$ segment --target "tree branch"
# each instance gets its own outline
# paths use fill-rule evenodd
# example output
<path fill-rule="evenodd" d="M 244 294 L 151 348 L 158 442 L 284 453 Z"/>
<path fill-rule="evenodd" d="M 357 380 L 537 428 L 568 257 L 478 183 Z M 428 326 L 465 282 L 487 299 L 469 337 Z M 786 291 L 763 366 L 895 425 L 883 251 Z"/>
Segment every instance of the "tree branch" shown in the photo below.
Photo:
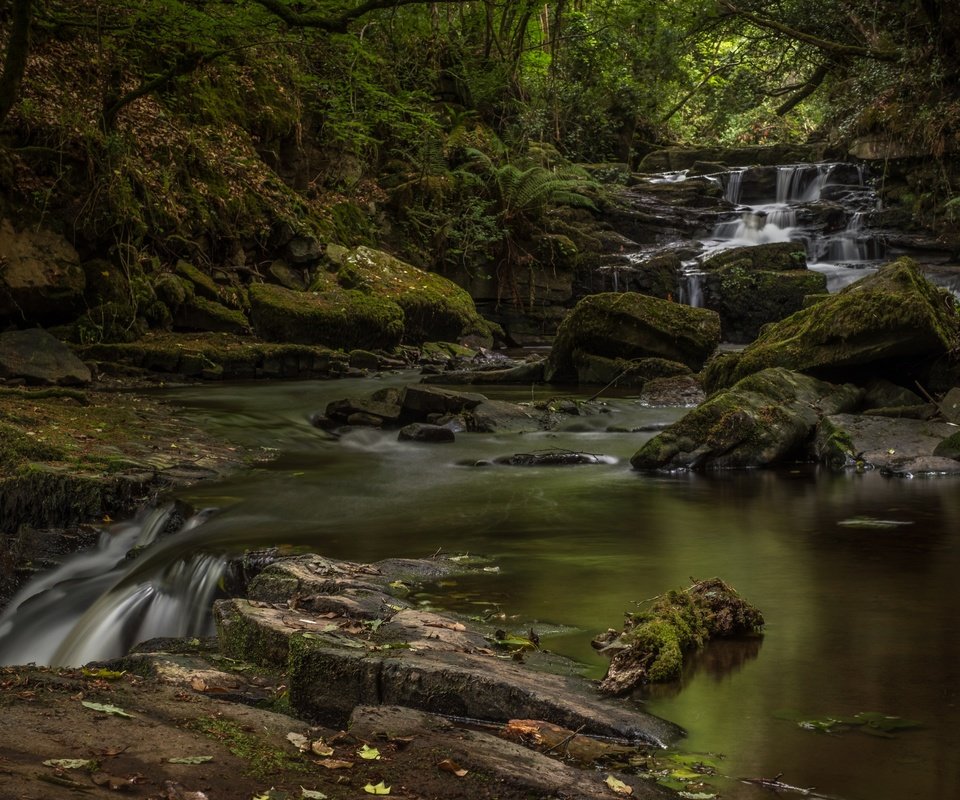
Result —
<path fill-rule="evenodd" d="M 294 10 L 282 0 L 253 0 L 291 27 L 316 29 L 334 33 L 346 33 L 350 23 L 373 11 L 396 8 L 408 5 L 436 3 L 463 3 L 467 0 L 369 0 L 334 17 L 324 16 L 314 12 L 302 13 Z"/>
<path fill-rule="evenodd" d="M 776 21 L 767 17 L 763 17 L 740 9 L 728 0 L 720 0 L 720 5 L 749 22 L 757 26 L 780 33 L 788 37 L 811 45 L 823 51 L 837 55 L 871 59 L 883 61 L 897 61 L 900 57 L 899 51 L 849 45 L 823 39 Z"/>
<path fill-rule="evenodd" d="M 782 104 L 775 112 L 777 116 L 784 116 L 795 107 L 818 89 L 830 72 L 831 68 L 830 64 L 824 63 L 819 66 L 803 86 L 793 95 Z"/>
<path fill-rule="evenodd" d="M 29 37 L 31 14 L 31 0 L 13 0 L 13 20 L 0 79 L 0 125 L 4 121 L 19 97 L 21 83 L 24 74 L 29 51 Z"/>

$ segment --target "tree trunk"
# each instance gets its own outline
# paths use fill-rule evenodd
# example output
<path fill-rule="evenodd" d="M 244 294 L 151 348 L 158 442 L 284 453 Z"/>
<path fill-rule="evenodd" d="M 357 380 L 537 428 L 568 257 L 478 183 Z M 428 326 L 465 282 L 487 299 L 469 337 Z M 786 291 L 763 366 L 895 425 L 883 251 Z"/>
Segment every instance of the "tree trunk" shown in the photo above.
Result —
<path fill-rule="evenodd" d="M 29 51 L 29 34 L 31 15 L 31 0 L 13 0 L 12 15 L 13 19 L 2 71 L 0 75 L 0 125 L 4 121 L 19 97 L 21 84 L 25 69 Z"/>

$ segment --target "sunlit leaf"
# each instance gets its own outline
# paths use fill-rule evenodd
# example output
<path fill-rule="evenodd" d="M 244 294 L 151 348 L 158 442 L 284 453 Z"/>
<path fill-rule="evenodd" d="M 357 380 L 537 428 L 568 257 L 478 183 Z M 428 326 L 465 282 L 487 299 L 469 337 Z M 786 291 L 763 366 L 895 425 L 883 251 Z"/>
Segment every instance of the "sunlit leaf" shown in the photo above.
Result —
<path fill-rule="evenodd" d="M 81 669 L 82 676 L 89 678 L 107 680 L 117 680 L 123 677 L 127 671 L 118 671 L 101 668 L 95 669 L 85 667 Z"/>
<path fill-rule="evenodd" d="M 82 701 L 82 705 L 92 710 L 117 716 L 128 718 L 133 718 L 133 715 L 116 706 L 106 704 L 102 704 L 86 701 Z"/>
<path fill-rule="evenodd" d="M 327 795 L 326 795 L 319 791 L 305 789 L 305 788 L 301 786 L 302 797 L 306 800 L 327 800 Z"/>
<path fill-rule="evenodd" d="M 334 748 L 328 745 L 321 739 L 313 742 L 309 747 L 312 753 L 320 757 L 327 757 L 334 754 Z"/>
<path fill-rule="evenodd" d="M 363 744 L 356 754 L 363 759 L 368 760 L 377 760 L 381 757 L 378 749 L 372 748 L 365 744 Z"/>
<path fill-rule="evenodd" d="M 294 745 L 298 750 L 305 751 L 309 750 L 311 746 L 307 737 L 301 734 L 294 732 L 287 733 L 286 739 Z"/>
<path fill-rule="evenodd" d="M 386 786 L 382 780 L 379 783 L 375 785 L 368 783 L 363 788 L 366 793 L 377 795 L 389 795 L 391 791 L 390 787 Z"/>
<path fill-rule="evenodd" d="M 621 795 L 633 795 L 633 788 L 622 781 L 611 775 L 608 775 L 605 781 L 606 785 L 614 792 Z"/>

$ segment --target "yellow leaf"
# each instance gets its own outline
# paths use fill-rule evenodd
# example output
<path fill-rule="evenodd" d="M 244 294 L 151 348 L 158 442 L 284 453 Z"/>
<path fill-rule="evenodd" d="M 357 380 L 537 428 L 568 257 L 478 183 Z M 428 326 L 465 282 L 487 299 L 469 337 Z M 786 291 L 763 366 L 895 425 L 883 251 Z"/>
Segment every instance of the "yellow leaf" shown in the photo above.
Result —
<path fill-rule="evenodd" d="M 369 747 L 369 746 L 365 744 L 357 751 L 357 755 L 366 760 L 376 760 L 380 759 L 380 753 L 378 749 Z"/>
<path fill-rule="evenodd" d="M 386 786 L 382 780 L 379 783 L 375 785 L 368 783 L 363 787 L 365 792 L 369 794 L 380 795 L 389 795 L 391 790 L 390 787 Z"/>
<path fill-rule="evenodd" d="M 622 795 L 633 795 L 633 788 L 611 775 L 608 775 L 605 781 L 609 788 L 611 789 L 616 793 Z"/>

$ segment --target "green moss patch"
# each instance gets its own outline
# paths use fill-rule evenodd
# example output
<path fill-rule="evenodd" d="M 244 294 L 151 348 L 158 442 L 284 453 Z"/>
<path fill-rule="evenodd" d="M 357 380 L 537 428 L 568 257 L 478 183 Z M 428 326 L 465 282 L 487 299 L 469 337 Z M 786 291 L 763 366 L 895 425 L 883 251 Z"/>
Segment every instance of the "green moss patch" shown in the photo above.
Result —
<path fill-rule="evenodd" d="M 614 652 L 607 674 L 600 686 L 602 691 L 612 694 L 622 694 L 646 683 L 671 681 L 680 679 L 684 653 L 702 646 L 711 639 L 741 636 L 758 633 L 765 623 L 761 611 L 741 598 L 735 590 L 719 578 L 694 582 L 688 589 L 671 591 L 655 599 L 648 610 L 627 614 L 624 631 L 614 638 L 606 636 L 595 642 L 597 646 Z"/>

